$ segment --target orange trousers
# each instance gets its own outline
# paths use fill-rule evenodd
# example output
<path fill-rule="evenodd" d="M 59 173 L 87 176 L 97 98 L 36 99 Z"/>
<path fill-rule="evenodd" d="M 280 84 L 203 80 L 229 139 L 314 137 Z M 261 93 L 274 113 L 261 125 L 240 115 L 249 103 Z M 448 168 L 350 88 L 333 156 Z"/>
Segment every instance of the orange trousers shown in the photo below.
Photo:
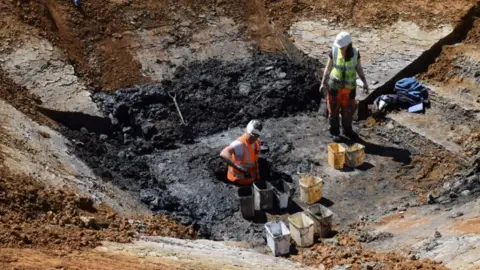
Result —
<path fill-rule="evenodd" d="M 349 132 L 353 131 L 352 129 L 353 115 L 355 111 L 356 107 L 355 94 L 355 90 L 351 90 L 346 88 L 339 90 L 334 90 L 329 87 L 328 90 L 327 102 L 329 115 L 329 130 L 332 135 L 337 136 L 340 134 L 339 125 L 339 115 L 341 114 L 342 122 L 342 127 L 345 132 Z"/>

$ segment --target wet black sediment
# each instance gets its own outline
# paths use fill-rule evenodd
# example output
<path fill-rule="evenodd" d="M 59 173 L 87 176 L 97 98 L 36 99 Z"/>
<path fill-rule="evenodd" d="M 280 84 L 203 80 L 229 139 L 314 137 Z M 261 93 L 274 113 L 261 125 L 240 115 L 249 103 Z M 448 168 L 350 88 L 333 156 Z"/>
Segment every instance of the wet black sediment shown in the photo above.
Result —
<path fill-rule="evenodd" d="M 252 119 L 264 119 L 290 116 L 299 112 L 317 111 L 319 99 L 319 84 L 314 70 L 297 64 L 284 56 L 258 54 L 248 63 L 230 63 L 212 59 L 194 63 L 177 71 L 173 79 L 156 84 L 118 90 L 115 94 L 98 93 L 93 97 L 113 126 L 113 131 L 103 134 L 96 133 L 87 127 L 79 130 L 65 128 L 64 134 L 73 141 L 76 154 L 86 162 L 98 176 L 138 195 L 140 200 L 149 206 L 154 211 L 169 214 L 183 224 L 194 224 L 203 237 L 217 239 L 223 237 L 239 240 L 261 234 L 261 225 L 253 225 L 243 220 L 239 214 L 236 187 L 219 180 L 224 174 L 225 165 L 218 157 L 219 149 L 213 150 L 202 145 L 191 144 L 199 137 L 217 133 L 235 127 L 243 127 Z M 174 103 L 167 91 L 175 96 L 187 126 L 183 125 Z M 185 150 L 175 152 L 178 147 L 188 147 L 189 157 L 184 156 Z"/>
<path fill-rule="evenodd" d="M 172 148 L 178 142 L 185 142 L 181 137 L 190 131 L 195 137 L 213 134 L 229 128 L 244 125 L 252 118 L 257 118 L 261 119 L 287 116 L 300 111 L 312 110 L 317 106 L 319 97 L 317 90 L 319 85 L 312 70 L 307 69 L 295 64 L 283 56 L 267 55 L 257 55 L 252 62 L 245 64 L 224 63 L 214 59 L 196 63 L 176 72 L 174 79 L 155 85 L 150 85 L 127 89 L 120 89 L 113 95 L 103 93 L 95 95 L 95 99 L 104 113 L 111 118 L 113 124 L 120 128 L 125 129 L 128 138 L 141 138 L 149 141 L 158 148 Z M 191 129 L 182 130 L 180 125 L 181 120 L 173 102 L 166 92 L 176 93 L 176 98 L 183 117 Z"/>

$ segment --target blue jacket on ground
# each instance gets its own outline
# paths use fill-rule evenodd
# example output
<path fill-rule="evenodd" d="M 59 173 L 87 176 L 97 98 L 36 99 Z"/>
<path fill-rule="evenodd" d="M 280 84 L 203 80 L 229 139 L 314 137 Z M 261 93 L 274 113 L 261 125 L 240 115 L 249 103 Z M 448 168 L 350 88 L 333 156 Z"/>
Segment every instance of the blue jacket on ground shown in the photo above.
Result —
<path fill-rule="evenodd" d="M 394 89 L 397 94 L 401 92 L 403 93 L 401 94 L 408 94 L 411 98 L 417 100 L 419 104 L 425 100 L 428 100 L 428 93 L 427 88 L 420 83 L 413 77 L 408 77 L 410 78 L 405 78 L 400 80 L 396 82 L 395 87 L 395 89 Z"/>

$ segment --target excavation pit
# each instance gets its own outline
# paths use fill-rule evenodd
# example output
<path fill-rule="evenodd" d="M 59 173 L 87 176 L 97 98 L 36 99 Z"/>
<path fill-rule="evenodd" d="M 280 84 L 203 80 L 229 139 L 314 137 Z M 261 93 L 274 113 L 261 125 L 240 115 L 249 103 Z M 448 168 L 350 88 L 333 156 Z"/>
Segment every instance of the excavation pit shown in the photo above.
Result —
<path fill-rule="evenodd" d="M 390 140 L 393 131 L 419 138 L 398 126 L 386 130 L 380 127 L 381 132 L 371 129 L 361 129 L 366 139 L 360 143 L 365 146 L 365 166 L 353 171 L 338 171 L 328 167 L 327 154 L 319 155 L 319 150 L 312 145 L 328 145 L 331 141 L 327 133 L 328 123 L 316 113 L 320 99 L 317 69 L 297 64 L 285 56 L 276 54 L 254 54 L 249 61 L 230 62 L 212 59 L 196 61 L 177 69 L 170 79 L 157 83 L 121 89 L 112 94 L 106 93 L 95 94 L 93 98 L 102 112 L 112 123 L 114 131 L 107 134 L 96 134 L 89 131 L 66 130 L 65 135 L 80 142 L 74 146 L 78 154 L 99 175 L 118 186 L 134 194 L 154 212 L 168 214 L 181 224 L 194 226 L 201 237 L 218 240 L 261 241 L 262 224 L 278 215 L 257 217 L 251 222 L 243 219 L 237 198 L 237 187 L 225 180 L 226 166 L 218 157 L 221 149 L 242 135 L 247 122 L 255 118 L 265 121 L 266 134 L 260 139 L 268 145 L 268 151 L 261 153 L 261 179 L 276 180 L 278 175 L 293 182 L 295 193 L 292 197 L 299 197 L 298 172 L 310 172 L 323 178 L 326 183 L 322 191 L 325 195 L 320 202 L 328 204 L 338 216 L 338 221 L 342 226 L 357 219 L 357 215 L 379 215 L 399 198 L 414 200 L 415 196 L 406 189 L 399 189 L 397 185 L 406 186 L 411 182 L 389 183 L 391 175 L 400 174 L 402 179 L 408 179 L 413 173 L 402 167 L 411 163 L 411 153 L 419 150 L 404 138 L 395 134 L 394 145 Z M 168 93 L 176 94 L 177 107 Z M 188 130 L 182 123 L 182 116 L 188 124 Z M 371 205 L 383 205 L 378 209 L 371 209 Z M 341 201 L 332 201 L 333 198 L 346 198 Z M 356 124 L 355 129 L 365 128 Z"/>
<path fill-rule="evenodd" d="M 321 203 L 330 207 L 337 216 L 337 222 L 343 226 L 357 219 L 357 215 L 380 215 L 396 200 L 415 200 L 415 195 L 399 187 L 410 185 L 409 181 L 393 183 L 389 180 L 392 175 L 401 173 L 400 179 L 409 179 L 416 172 L 402 167 L 411 163 L 411 151 L 431 147 L 400 126 L 387 129 L 379 127 L 382 133 L 372 129 L 364 129 L 362 136 L 369 137 L 360 143 L 365 146 L 365 163 L 371 165 L 355 171 L 339 171 L 329 167 L 327 153 L 319 156 L 319 149 L 311 145 L 328 145 L 331 141 L 328 135 L 328 123 L 316 113 L 318 106 L 318 82 L 312 69 L 295 64 L 283 56 L 258 54 L 252 63 L 233 63 L 211 60 L 195 63 L 177 72 L 173 80 L 157 84 L 119 90 L 113 94 L 100 93 L 94 96 L 99 107 L 112 123 L 114 132 L 106 134 L 97 134 L 84 129 L 78 130 L 65 130 L 66 136 L 78 142 L 74 146 L 77 154 L 100 176 L 134 195 L 154 212 L 169 215 L 181 224 L 194 226 L 201 238 L 255 242 L 262 242 L 263 224 L 268 221 L 280 218 L 286 221 L 285 213 L 275 212 L 259 215 L 258 210 L 254 218 L 246 221 L 239 206 L 237 187 L 226 180 L 226 165 L 218 156 L 222 149 L 243 134 L 244 128 L 250 119 L 256 118 L 264 121 L 265 132 L 261 139 L 270 149 L 261 153 L 260 165 L 261 178 L 271 181 L 277 179 L 287 180 L 295 191 L 291 198 L 300 198 L 297 172 L 306 172 L 322 177 L 325 182 Z M 190 128 L 193 139 L 191 143 L 183 144 L 180 115 L 166 91 L 177 94 L 178 106 Z M 407 138 L 412 138 L 420 144 L 413 148 Z M 252 88 L 247 96 L 243 91 L 246 83 Z M 290 214 L 295 213 L 290 206 L 286 211 Z M 395 136 L 395 146 L 390 140 L 391 135 Z M 411 134 L 405 138 L 397 134 Z M 371 205 L 382 205 L 372 210 Z M 286 77 L 278 71 L 286 72 Z"/>

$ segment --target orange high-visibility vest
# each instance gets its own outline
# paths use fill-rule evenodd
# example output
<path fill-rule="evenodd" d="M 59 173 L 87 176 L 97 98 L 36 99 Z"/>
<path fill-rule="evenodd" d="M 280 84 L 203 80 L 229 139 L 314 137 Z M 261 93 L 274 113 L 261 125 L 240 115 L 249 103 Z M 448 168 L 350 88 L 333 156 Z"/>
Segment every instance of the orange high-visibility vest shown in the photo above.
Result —
<path fill-rule="evenodd" d="M 250 173 L 251 177 L 247 179 L 244 174 L 233 167 L 228 165 L 227 179 L 238 184 L 244 185 L 248 185 L 253 183 L 255 179 L 259 179 L 259 176 L 257 177 L 259 171 L 258 165 L 258 161 L 260 149 L 260 142 L 258 139 L 253 146 L 248 144 L 247 140 L 248 136 L 245 134 L 236 140 L 242 143 L 243 149 L 243 160 L 238 160 L 233 153 L 232 155 L 232 159 L 234 163 L 242 167 L 247 169 Z"/>

